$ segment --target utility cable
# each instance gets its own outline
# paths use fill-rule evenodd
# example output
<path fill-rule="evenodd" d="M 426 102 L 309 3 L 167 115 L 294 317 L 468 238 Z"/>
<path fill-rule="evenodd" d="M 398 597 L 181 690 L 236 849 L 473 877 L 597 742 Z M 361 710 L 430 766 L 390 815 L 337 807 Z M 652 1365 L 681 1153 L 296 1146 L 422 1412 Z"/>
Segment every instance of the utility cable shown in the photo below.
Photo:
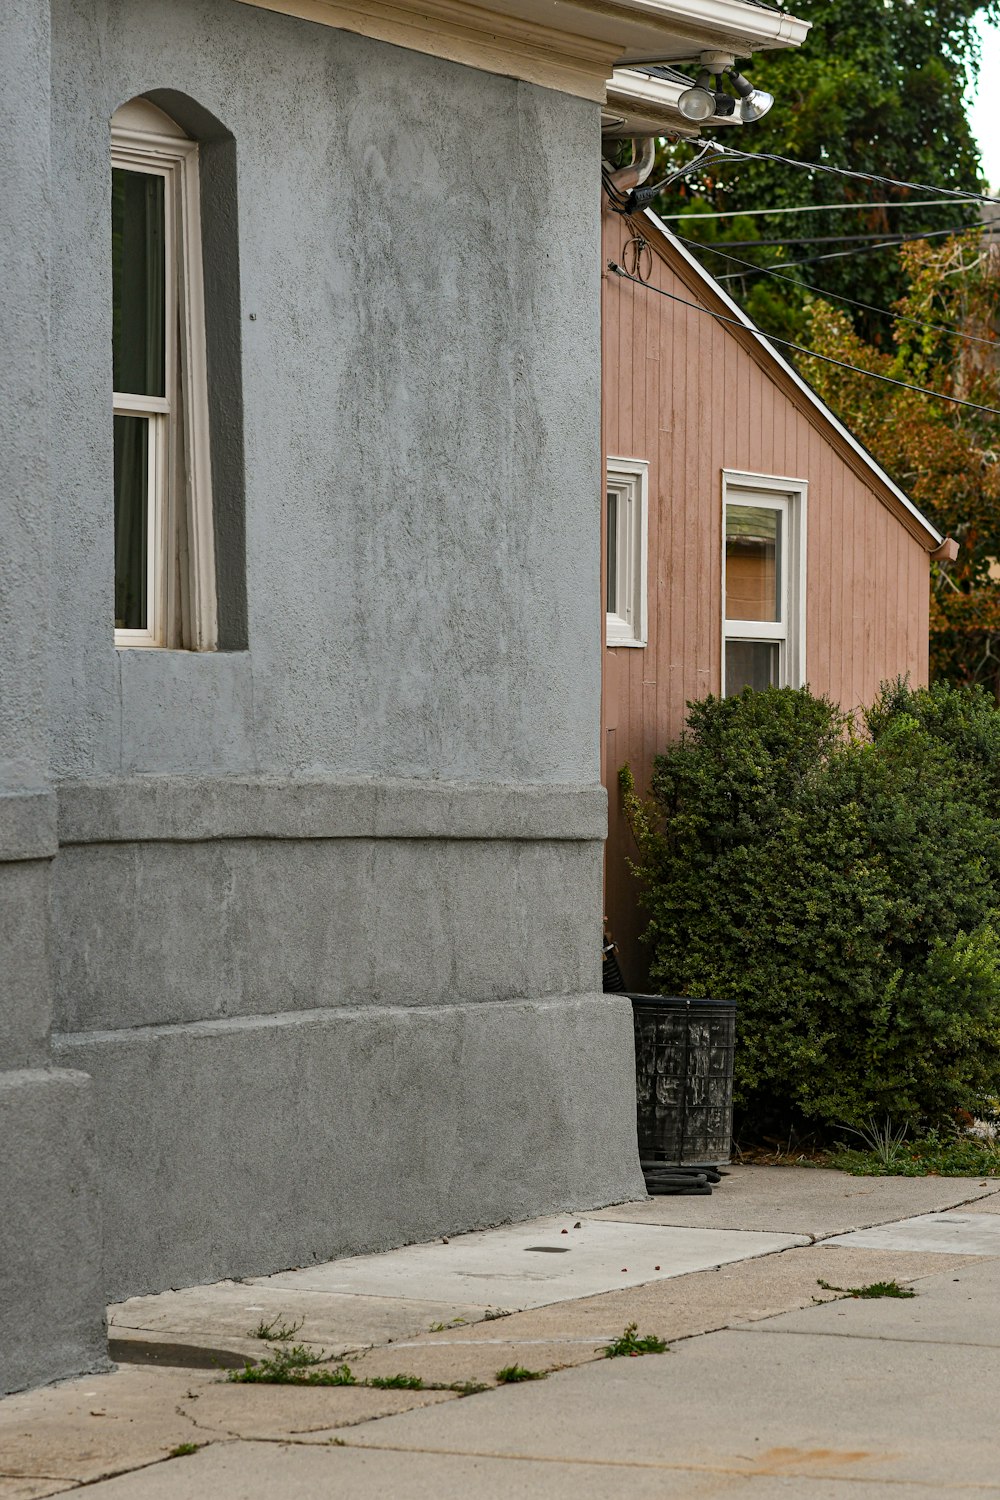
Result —
<path fill-rule="evenodd" d="M 779 238 L 763 238 L 742 241 L 730 240 L 725 241 L 734 248 L 754 248 L 770 246 L 838 244 L 873 242 L 892 244 L 902 244 L 910 241 L 952 234 L 958 235 L 981 227 L 976 225 L 962 225 L 929 230 L 908 232 L 888 230 L 858 234 L 819 236 L 805 236 L 791 235 Z M 983 233 L 991 232 L 983 227 Z"/>
<path fill-rule="evenodd" d="M 966 408 L 1000 417 L 1000 409 L 955 397 L 859 367 L 766 332 L 737 318 L 733 318 L 649 284 L 630 274 L 614 261 L 608 261 L 608 269 L 621 278 L 693 310 L 709 315 L 718 321 L 765 338 L 769 341 L 807 356 L 888 384 Z"/>
<path fill-rule="evenodd" d="M 933 206 L 950 206 L 953 200 L 949 198 L 936 199 L 871 201 L 863 200 L 815 205 L 802 205 L 776 208 L 736 209 L 721 211 L 688 212 L 659 216 L 662 222 L 673 222 L 681 220 L 705 220 L 725 218 L 764 216 L 770 217 L 780 215 L 848 210 L 901 208 L 911 208 Z"/>
<path fill-rule="evenodd" d="M 708 244 L 679 234 L 673 229 L 672 236 L 693 249 L 707 251 L 728 261 L 745 267 L 751 271 L 765 274 L 803 290 L 812 291 L 824 299 L 833 300 L 927 330 L 935 331 L 966 342 L 985 345 L 995 349 L 999 347 L 997 339 L 966 334 L 951 326 L 927 322 L 843 295 L 804 281 L 784 275 L 779 270 L 734 256 L 712 244 Z M 713 278 L 719 282 L 743 278 L 744 272 L 716 275 L 713 271 Z"/>
<path fill-rule="evenodd" d="M 879 244 L 857 246 L 845 250 L 821 253 L 821 254 L 789 261 L 781 261 L 782 266 L 788 268 L 814 264 L 829 260 L 856 256 L 887 248 L 898 248 L 899 244 L 907 241 L 885 241 Z M 951 230 L 931 231 L 915 238 L 928 239 L 940 234 L 954 235 L 957 231 Z M 958 232 L 962 234 L 970 232 L 966 229 Z M 977 226 L 969 226 L 971 230 Z"/>
<path fill-rule="evenodd" d="M 960 189 L 954 189 L 939 185 L 914 182 L 833 166 L 829 164 L 803 161 L 776 154 L 760 152 L 744 152 L 717 142 L 712 142 L 718 151 L 733 160 L 741 160 L 749 162 L 765 160 L 804 170 L 818 171 L 833 175 L 890 186 L 942 194 L 954 199 L 980 203 L 1000 204 L 1000 198 L 982 194 L 972 194 Z"/>

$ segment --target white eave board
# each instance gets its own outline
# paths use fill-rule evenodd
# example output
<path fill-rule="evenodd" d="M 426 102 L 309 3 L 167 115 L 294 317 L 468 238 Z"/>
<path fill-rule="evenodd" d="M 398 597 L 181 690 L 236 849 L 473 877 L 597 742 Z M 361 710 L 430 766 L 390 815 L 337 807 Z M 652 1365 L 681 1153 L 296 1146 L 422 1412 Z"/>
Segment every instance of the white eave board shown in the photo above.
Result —
<path fill-rule="evenodd" d="M 935 544 L 940 545 L 944 538 L 892 479 L 867 450 L 785 358 L 687 248 L 649 208 L 643 214 L 698 277 L 726 307 L 728 314 L 751 334 L 769 359 L 786 373 L 809 402 L 851 447 L 878 480 L 918 522 Z"/>

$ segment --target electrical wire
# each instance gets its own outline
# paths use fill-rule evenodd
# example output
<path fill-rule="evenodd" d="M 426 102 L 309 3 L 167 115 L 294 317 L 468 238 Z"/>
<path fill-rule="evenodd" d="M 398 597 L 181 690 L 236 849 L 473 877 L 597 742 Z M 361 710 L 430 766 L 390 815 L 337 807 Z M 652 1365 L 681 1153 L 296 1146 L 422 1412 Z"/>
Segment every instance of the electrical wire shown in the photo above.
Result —
<path fill-rule="evenodd" d="M 832 175 L 890 186 L 942 194 L 954 199 L 980 203 L 1000 204 L 1000 198 L 982 194 L 970 194 L 963 190 L 936 185 L 896 179 L 881 175 L 837 167 L 823 163 L 807 162 L 772 153 L 756 152 L 743 152 L 718 142 L 708 142 L 729 159 L 749 162 L 766 160 L 804 170 L 823 172 Z"/>
<path fill-rule="evenodd" d="M 890 244 L 899 244 L 911 241 L 951 234 L 961 234 L 980 227 L 975 225 L 964 225 L 909 233 L 886 230 L 870 233 L 848 235 L 806 236 L 791 235 L 780 238 L 765 238 L 741 241 L 726 241 L 734 248 L 753 248 L 769 246 L 858 243 L 863 242 L 876 242 Z M 984 228 L 983 233 L 992 233 Z"/>
<path fill-rule="evenodd" d="M 751 271 L 765 274 L 804 290 L 811 291 L 828 300 L 833 300 L 904 323 L 923 329 L 939 332 L 956 339 L 971 343 L 980 344 L 996 349 L 1000 347 L 996 338 L 986 338 L 964 333 L 954 327 L 924 321 L 843 295 L 804 281 L 784 275 L 779 270 L 737 257 L 712 245 L 679 234 L 673 229 L 672 235 L 686 245 L 698 250 L 705 250 L 728 261 L 745 267 Z M 722 282 L 733 279 L 741 279 L 744 273 L 740 272 L 717 275 L 713 272 L 714 280 Z"/>
<path fill-rule="evenodd" d="M 987 406 L 961 398 L 955 397 L 859 367 L 766 332 L 740 320 L 717 312 L 712 309 L 680 297 L 663 289 L 653 286 L 630 274 L 614 261 L 608 261 L 608 269 L 621 278 L 693 310 L 709 315 L 718 321 L 751 333 L 755 333 L 771 342 L 807 356 L 882 382 L 955 405 L 1000 417 L 1000 409 Z"/>
<path fill-rule="evenodd" d="M 689 212 L 659 216 L 662 222 L 674 222 L 680 220 L 704 220 L 726 218 L 764 216 L 768 217 L 781 215 L 845 210 L 907 208 L 950 205 L 953 201 L 950 197 L 925 200 L 914 200 L 860 201 L 761 209 L 741 209 L 721 211 Z"/>
<path fill-rule="evenodd" d="M 905 241 L 885 241 L 879 244 L 857 246 L 848 250 L 835 251 L 789 261 L 781 261 L 782 265 L 787 268 L 809 265 L 829 260 L 856 256 L 887 248 L 896 248 Z M 943 234 L 953 235 L 957 232 L 951 229 L 941 231 L 931 231 L 914 238 L 927 239 Z M 969 233 L 968 228 L 957 233 Z M 969 226 L 971 230 L 977 226 Z"/>

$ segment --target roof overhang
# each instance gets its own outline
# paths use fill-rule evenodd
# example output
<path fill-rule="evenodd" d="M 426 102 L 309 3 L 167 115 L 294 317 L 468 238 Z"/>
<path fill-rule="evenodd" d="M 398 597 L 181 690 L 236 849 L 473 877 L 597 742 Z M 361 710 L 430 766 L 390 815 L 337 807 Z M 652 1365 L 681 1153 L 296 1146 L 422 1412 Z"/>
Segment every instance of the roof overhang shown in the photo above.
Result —
<path fill-rule="evenodd" d="M 604 102 L 607 79 L 617 65 L 641 62 L 666 63 L 696 60 L 703 50 L 723 50 L 744 58 L 758 50 L 800 46 L 810 24 L 755 0 L 507 0 L 503 3 L 472 4 L 462 0 L 377 0 L 363 4 L 345 0 L 241 0 L 245 4 L 308 20 Z"/>

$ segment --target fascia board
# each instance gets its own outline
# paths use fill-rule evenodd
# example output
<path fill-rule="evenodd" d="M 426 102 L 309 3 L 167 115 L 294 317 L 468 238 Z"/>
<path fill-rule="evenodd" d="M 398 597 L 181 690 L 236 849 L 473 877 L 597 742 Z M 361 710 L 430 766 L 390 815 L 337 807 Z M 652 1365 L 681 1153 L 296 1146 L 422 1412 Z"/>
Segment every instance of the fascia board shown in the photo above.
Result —
<path fill-rule="evenodd" d="M 616 9 L 635 13 L 682 32 L 701 32 L 708 30 L 720 33 L 719 47 L 724 50 L 727 42 L 738 43 L 746 51 L 766 48 L 802 46 L 811 27 L 811 23 L 787 14 L 740 0 L 619 0 Z M 664 60 L 651 56 L 627 55 L 622 63 Z"/>
<path fill-rule="evenodd" d="M 725 290 L 700 264 L 694 256 L 652 211 L 647 208 L 643 215 L 726 310 L 726 314 L 739 322 L 751 334 L 770 362 L 780 368 L 810 404 L 852 449 L 878 481 L 916 521 L 938 547 L 944 538 L 857 439 L 773 345 Z"/>
<path fill-rule="evenodd" d="M 604 102 L 604 84 L 612 68 L 625 61 L 663 62 L 693 60 L 704 50 L 728 51 L 744 57 L 756 50 L 800 45 L 810 28 L 806 22 L 745 0 L 509 0 L 483 4 L 470 0 L 240 0 L 244 4 L 347 31 Z"/>

